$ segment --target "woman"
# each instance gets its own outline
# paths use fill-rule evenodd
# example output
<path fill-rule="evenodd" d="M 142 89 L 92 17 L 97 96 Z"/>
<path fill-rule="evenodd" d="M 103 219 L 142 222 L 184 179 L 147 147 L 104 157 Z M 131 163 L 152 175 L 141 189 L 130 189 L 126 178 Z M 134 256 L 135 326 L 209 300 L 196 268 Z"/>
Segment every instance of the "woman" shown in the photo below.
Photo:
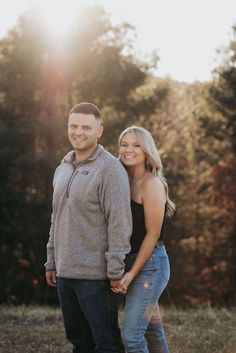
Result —
<path fill-rule="evenodd" d="M 166 215 L 170 216 L 174 213 L 175 205 L 168 197 L 168 186 L 162 174 L 162 163 L 157 149 L 150 133 L 143 128 L 134 126 L 128 128 L 121 133 L 119 140 L 119 157 L 121 161 L 126 168 L 130 179 L 131 195 L 131 206 L 133 218 L 133 232 L 131 238 L 131 251 L 126 260 L 126 272 L 123 278 L 120 282 L 119 288 L 114 288 L 113 291 L 118 292 L 127 291 L 124 319 L 123 332 L 123 340 L 127 353 L 168 353 L 168 348 L 162 325 L 159 311 L 158 300 L 161 294 L 168 282 L 170 274 L 169 262 L 163 241 L 164 220 Z"/>

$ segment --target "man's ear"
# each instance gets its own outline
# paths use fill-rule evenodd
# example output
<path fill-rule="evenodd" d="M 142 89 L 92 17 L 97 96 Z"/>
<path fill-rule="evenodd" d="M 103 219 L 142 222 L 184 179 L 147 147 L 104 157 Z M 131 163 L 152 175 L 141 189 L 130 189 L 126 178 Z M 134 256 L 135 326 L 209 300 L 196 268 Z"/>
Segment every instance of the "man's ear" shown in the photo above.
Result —
<path fill-rule="evenodd" d="M 101 125 L 100 125 L 97 131 L 97 137 L 100 138 L 101 138 L 102 134 L 103 136 L 104 127 Z"/>

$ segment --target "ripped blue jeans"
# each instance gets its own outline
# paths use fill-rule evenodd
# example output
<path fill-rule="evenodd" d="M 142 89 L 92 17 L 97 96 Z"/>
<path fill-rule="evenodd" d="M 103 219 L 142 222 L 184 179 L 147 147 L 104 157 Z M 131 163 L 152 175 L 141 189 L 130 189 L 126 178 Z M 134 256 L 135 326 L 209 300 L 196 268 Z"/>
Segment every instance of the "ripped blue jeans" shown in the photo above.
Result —
<path fill-rule="evenodd" d="M 170 274 L 170 269 L 168 256 L 164 245 L 156 247 L 148 260 L 142 269 L 130 285 L 127 294 L 126 299 L 123 329 L 123 342 L 126 349 L 127 353 L 169 353 L 166 338 L 164 332 L 159 310 L 158 301 L 169 280 Z M 127 256 L 126 263 L 132 262 L 132 261 L 136 254 L 131 254 Z"/>

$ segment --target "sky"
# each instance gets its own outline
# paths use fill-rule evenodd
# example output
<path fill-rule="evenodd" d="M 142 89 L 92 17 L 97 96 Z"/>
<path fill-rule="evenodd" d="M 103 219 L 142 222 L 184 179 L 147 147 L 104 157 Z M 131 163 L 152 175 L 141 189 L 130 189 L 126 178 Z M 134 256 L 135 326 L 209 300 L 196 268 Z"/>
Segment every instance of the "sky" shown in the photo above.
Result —
<path fill-rule="evenodd" d="M 0 37 L 6 35 L 8 29 L 14 26 L 19 15 L 36 6 L 45 14 L 50 29 L 59 35 L 69 27 L 82 8 L 96 4 L 101 4 L 110 13 L 112 22 L 115 24 L 126 21 L 135 26 L 137 34 L 135 46 L 138 55 L 150 55 L 155 49 L 160 58 L 156 75 L 163 77 L 168 76 L 175 80 L 187 82 L 202 81 L 207 81 L 211 79 L 211 71 L 217 64 L 216 50 L 223 46 L 227 46 L 232 36 L 232 25 L 236 23 L 236 0 L 6 0 L 0 0 Z"/>

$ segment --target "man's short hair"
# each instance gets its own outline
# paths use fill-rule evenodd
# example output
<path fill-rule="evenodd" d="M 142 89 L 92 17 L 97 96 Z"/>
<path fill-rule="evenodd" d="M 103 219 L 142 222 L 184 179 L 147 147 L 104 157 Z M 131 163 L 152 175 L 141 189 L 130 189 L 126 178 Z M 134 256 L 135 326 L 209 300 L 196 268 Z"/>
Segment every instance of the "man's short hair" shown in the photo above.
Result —
<path fill-rule="evenodd" d="M 69 115 L 73 113 L 91 114 L 95 116 L 95 118 L 100 119 L 101 119 L 101 114 L 98 108 L 95 104 L 86 102 L 81 102 L 83 103 L 79 103 L 75 105 L 74 105 L 70 111 Z"/>

